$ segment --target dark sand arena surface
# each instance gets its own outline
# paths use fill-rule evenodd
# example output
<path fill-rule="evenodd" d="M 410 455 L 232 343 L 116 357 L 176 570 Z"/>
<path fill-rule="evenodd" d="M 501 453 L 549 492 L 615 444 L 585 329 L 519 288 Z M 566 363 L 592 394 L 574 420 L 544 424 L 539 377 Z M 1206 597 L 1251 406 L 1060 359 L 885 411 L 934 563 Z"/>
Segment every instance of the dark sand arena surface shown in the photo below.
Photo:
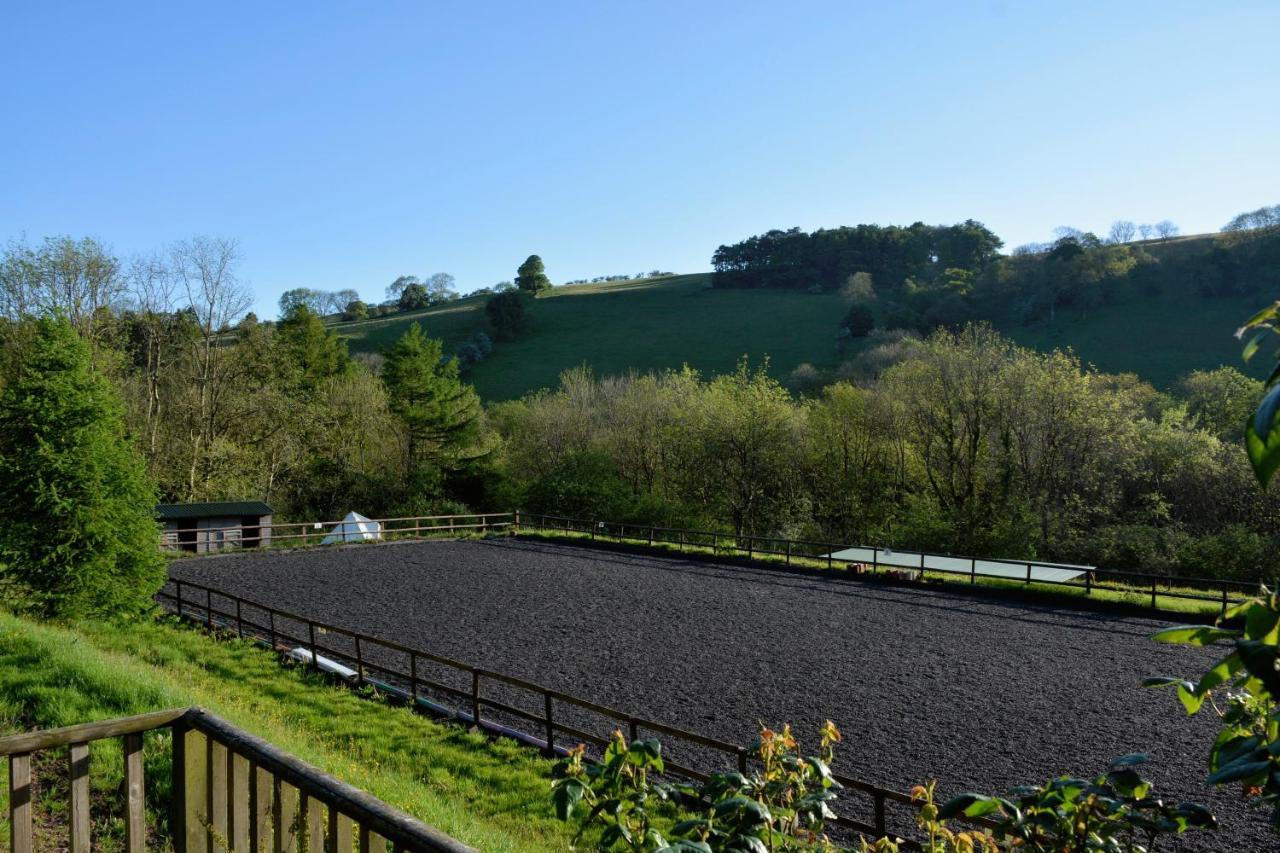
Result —
<path fill-rule="evenodd" d="M 944 797 L 967 789 L 991 792 L 1060 775 L 1096 775 L 1113 756 L 1149 752 L 1148 775 L 1168 800 L 1196 799 L 1211 806 L 1223 824 L 1220 833 L 1188 836 L 1176 850 L 1277 850 L 1262 813 L 1246 807 L 1234 791 L 1210 792 L 1199 783 L 1216 725 L 1209 710 L 1187 719 L 1172 693 L 1141 688 L 1141 679 L 1155 674 L 1198 675 L 1219 652 L 1157 645 L 1147 638 L 1166 623 L 1146 619 L 948 594 L 941 591 L 812 577 L 766 569 L 516 539 L 401 543 L 188 559 L 172 564 L 171 575 L 321 621 L 538 683 L 642 717 L 749 746 L 758 720 L 777 725 L 789 720 L 806 747 L 824 718 L 833 719 L 846 735 L 835 766 L 844 774 L 905 792 L 916 782 L 937 777 Z M 605 719 L 557 709 L 558 719 L 604 736 L 614 727 Z M 419 675 L 468 689 L 469 679 L 424 665 Z M 541 699 L 497 691 L 504 700 L 541 713 Z M 709 758 L 671 743 L 668 753 L 693 764 Z M 347 640 L 330 633 L 321 642 L 347 652 Z M 848 806 L 868 817 L 863 800 L 848 795 Z M 386 665 L 407 671 L 407 663 L 386 657 Z"/>

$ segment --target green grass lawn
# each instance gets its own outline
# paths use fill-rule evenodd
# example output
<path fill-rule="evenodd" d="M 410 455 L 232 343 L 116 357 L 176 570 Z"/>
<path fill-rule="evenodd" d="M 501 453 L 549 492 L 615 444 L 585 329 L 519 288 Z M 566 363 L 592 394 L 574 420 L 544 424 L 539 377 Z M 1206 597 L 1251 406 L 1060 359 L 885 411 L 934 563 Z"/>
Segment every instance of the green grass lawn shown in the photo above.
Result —
<path fill-rule="evenodd" d="M 1098 309 L 1083 319 L 1066 310 L 1053 326 L 1040 325 L 1031 327 L 1007 324 L 1000 327 L 1002 332 L 1021 345 L 1042 351 L 1071 348 L 1085 361 L 1108 373 L 1134 372 L 1158 388 L 1165 388 L 1190 371 L 1226 365 L 1260 376 L 1265 376 L 1268 360 L 1259 356 L 1247 370 L 1241 359 L 1241 343 L 1234 338 L 1234 331 L 1266 301 L 1256 296 L 1209 299 L 1189 296 L 1167 299 L 1152 299 Z"/>
<path fill-rule="evenodd" d="M 215 639 L 169 620 L 123 625 L 91 621 L 71 628 L 34 622 L 0 611 L 0 733 L 55 727 L 185 705 L 200 705 L 245 729 L 481 850 L 529 851 L 567 848 L 569 837 L 548 806 L 551 762 L 512 741 L 497 741 L 360 696 L 301 670 L 282 667 L 275 656 L 247 642 Z M 91 753 L 95 849 L 116 850 L 122 837 L 122 763 L 116 742 L 100 742 Z M 145 751 L 152 827 L 160 819 L 169 773 L 168 737 L 151 735 Z M 53 796 L 37 801 L 37 815 L 56 827 L 64 798 Z M 0 773 L 0 845 L 8 842 L 6 789 L 7 763 Z M 50 847 L 57 833 L 47 828 L 42 850 Z"/>

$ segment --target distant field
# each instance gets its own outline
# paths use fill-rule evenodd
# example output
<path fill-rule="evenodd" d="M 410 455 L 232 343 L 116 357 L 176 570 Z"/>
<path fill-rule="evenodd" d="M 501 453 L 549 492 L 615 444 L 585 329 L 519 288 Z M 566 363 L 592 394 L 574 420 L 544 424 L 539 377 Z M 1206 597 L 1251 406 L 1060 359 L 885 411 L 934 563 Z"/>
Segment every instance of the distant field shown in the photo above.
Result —
<path fill-rule="evenodd" d="M 773 376 L 783 378 L 802 362 L 825 368 L 836 364 L 835 334 L 844 309 L 837 295 L 770 290 L 711 290 L 709 273 L 654 279 L 559 287 L 533 302 L 533 330 L 520 341 L 497 344 L 491 357 L 476 367 L 470 378 L 485 401 L 507 400 L 544 387 L 554 387 L 561 371 L 586 363 L 602 375 L 678 367 L 687 364 L 705 373 L 730 372 L 743 354 L 756 363 L 768 355 Z M 1064 309 L 1053 324 L 1022 325 L 996 306 L 992 324 L 1020 344 L 1037 349 L 1072 348 L 1085 361 L 1107 372 L 1134 372 L 1158 387 L 1166 387 L 1190 370 L 1241 365 L 1234 329 L 1266 299 L 1256 296 L 1206 300 L 1194 294 L 1192 284 L 1175 274 L 1159 297 L 1125 293 L 1117 304 L 1097 308 L 1082 320 L 1074 309 Z M 354 352 L 381 352 L 412 322 L 421 322 L 431 336 L 444 339 L 447 351 L 455 351 L 470 335 L 487 328 L 481 296 L 417 312 L 336 326 Z M 1181 259 L 1206 251 L 1208 237 L 1201 235 L 1146 246 L 1173 271 Z"/>
<path fill-rule="evenodd" d="M 1240 323 L 1265 303 L 1258 296 L 1206 300 L 1196 297 L 1154 299 L 1101 309 L 1084 320 L 1068 315 L 1059 317 L 1054 327 L 1026 327 L 1007 323 L 1000 329 L 1020 345 L 1041 350 L 1072 348 L 1083 360 L 1108 373 L 1133 372 L 1160 388 L 1167 387 L 1189 371 L 1227 365 L 1244 370 L 1240 344 L 1233 336 Z M 1265 358 L 1260 354 L 1249 372 L 1264 375 Z"/>
<path fill-rule="evenodd" d="M 602 374 L 690 366 L 710 374 L 731 371 L 744 353 L 755 363 L 768 355 L 773 375 L 784 376 L 801 363 L 828 364 L 836 359 L 835 336 L 842 309 L 837 295 L 773 291 L 733 291 L 708 289 L 709 273 L 650 280 L 560 287 L 533 302 L 534 331 L 520 341 L 497 344 L 491 357 L 476 367 L 471 378 L 485 400 L 509 399 L 543 387 L 554 387 L 561 371 L 586 362 Z M 482 298 L 466 300 L 412 314 L 337 325 L 353 352 L 379 351 L 391 343 L 411 321 L 421 322 L 429 334 L 444 339 L 450 349 L 485 327 Z"/>

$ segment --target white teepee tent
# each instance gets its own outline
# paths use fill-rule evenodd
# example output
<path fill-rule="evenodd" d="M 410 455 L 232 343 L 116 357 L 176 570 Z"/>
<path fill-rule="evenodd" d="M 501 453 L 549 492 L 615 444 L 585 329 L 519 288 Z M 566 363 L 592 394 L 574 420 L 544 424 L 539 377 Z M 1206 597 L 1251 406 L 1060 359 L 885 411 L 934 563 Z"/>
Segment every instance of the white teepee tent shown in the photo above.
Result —
<path fill-rule="evenodd" d="M 356 512 L 352 511 L 323 538 L 321 544 L 330 544 L 340 542 L 352 542 L 381 539 L 381 525 Z"/>

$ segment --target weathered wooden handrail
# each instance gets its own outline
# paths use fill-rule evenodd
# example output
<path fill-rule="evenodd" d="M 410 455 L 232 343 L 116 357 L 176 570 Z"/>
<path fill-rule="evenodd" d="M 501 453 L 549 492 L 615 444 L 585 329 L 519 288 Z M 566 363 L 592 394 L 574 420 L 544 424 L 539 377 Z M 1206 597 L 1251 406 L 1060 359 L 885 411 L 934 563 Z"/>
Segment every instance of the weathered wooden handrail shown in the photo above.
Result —
<path fill-rule="evenodd" d="M 0 737 L 0 756 L 34 752 L 79 743 L 138 733 L 167 726 L 184 716 L 189 709 L 179 708 L 53 729 L 35 731 Z"/>
<path fill-rule="evenodd" d="M 74 853 L 90 851 L 89 743 L 118 736 L 123 740 L 126 780 L 126 851 L 143 853 L 146 839 L 144 798 L 143 735 L 149 731 L 171 728 L 173 753 L 169 832 L 176 853 L 210 853 L 216 851 L 304 850 L 354 853 L 357 839 L 361 853 L 386 853 L 388 841 L 395 851 L 437 851 L 463 853 L 472 849 L 370 795 L 195 706 L 0 738 L 0 755 L 8 755 L 11 853 L 34 853 L 31 756 L 34 752 L 66 746 L 70 748 L 70 850 Z"/>

